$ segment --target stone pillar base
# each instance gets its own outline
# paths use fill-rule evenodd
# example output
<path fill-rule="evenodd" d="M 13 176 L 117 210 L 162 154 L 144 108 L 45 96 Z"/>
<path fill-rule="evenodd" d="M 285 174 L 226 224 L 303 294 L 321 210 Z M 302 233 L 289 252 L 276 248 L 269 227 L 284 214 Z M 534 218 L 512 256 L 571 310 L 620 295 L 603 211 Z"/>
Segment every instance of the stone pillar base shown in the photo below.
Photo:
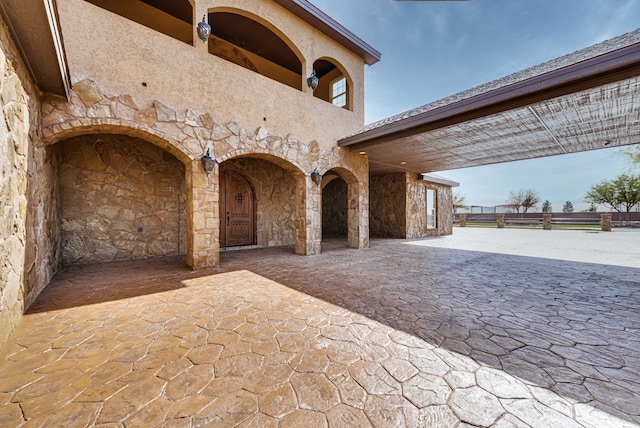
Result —
<path fill-rule="evenodd" d="M 462 227 L 466 227 L 466 214 L 460 214 L 459 217 L 459 226 Z"/>
<path fill-rule="evenodd" d="M 612 229 L 612 214 L 601 214 L 601 230 L 603 231 L 610 232 Z"/>
<path fill-rule="evenodd" d="M 551 230 L 551 226 L 552 214 L 545 213 L 544 215 L 543 213 L 543 230 Z"/>
<path fill-rule="evenodd" d="M 504 228 L 504 214 L 497 214 L 496 216 L 497 224 L 497 228 Z"/>

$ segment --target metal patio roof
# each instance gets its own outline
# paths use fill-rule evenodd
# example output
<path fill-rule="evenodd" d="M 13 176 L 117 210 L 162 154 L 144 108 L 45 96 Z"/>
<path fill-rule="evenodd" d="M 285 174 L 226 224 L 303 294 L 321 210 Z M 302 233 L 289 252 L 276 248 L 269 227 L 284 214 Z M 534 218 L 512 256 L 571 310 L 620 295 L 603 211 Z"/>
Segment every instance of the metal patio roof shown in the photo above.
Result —
<path fill-rule="evenodd" d="M 497 80 L 369 125 L 356 134 L 339 140 L 338 145 L 368 154 L 371 174 L 406 171 L 423 173 L 542 157 L 632 144 L 640 142 L 640 29 Z"/>

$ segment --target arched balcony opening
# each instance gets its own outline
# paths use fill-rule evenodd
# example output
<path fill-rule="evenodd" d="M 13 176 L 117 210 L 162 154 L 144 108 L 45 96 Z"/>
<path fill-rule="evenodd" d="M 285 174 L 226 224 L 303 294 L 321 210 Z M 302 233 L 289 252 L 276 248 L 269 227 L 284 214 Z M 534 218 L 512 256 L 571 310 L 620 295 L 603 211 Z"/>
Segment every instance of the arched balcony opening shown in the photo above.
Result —
<path fill-rule="evenodd" d="M 128 1 L 96 0 L 86 0 L 88 2 L 171 37 L 189 44 L 193 44 L 193 8 L 189 0 L 132 0 Z"/>
<path fill-rule="evenodd" d="M 341 108 L 349 110 L 353 109 L 353 104 L 351 90 L 351 81 L 340 65 L 328 59 L 318 59 L 313 63 L 313 68 L 318 79 L 318 85 L 314 92 L 314 96 Z"/>
<path fill-rule="evenodd" d="M 302 90 L 302 62 L 291 47 L 277 34 L 266 26 L 246 16 L 226 11 L 209 12 L 208 21 L 212 28 L 211 36 L 209 40 L 209 53 L 296 89 Z"/>

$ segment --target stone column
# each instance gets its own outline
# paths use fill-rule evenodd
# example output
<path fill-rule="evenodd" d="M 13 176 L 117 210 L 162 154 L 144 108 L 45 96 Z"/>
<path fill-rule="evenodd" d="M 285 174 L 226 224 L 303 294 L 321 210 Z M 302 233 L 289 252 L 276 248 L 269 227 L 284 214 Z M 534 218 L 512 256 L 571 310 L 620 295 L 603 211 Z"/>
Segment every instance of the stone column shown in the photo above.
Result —
<path fill-rule="evenodd" d="M 361 191 L 361 188 L 366 186 L 366 184 L 352 183 L 348 185 L 348 217 L 347 221 L 348 225 L 348 246 L 351 248 L 368 248 L 369 229 L 368 220 L 368 209 L 366 209 L 366 202 L 362 195 L 369 193 Z"/>
<path fill-rule="evenodd" d="M 208 176 L 203 171 L 199 157 L 186 166 L 186 183 L 188 195 L 187 206 L 187 264 L 195 270 L 211 267 L 217 267 L 219 263 L 219 253 L 220 245 L 219 236 L 220 230 L 219 221 L 219 166 L 216 162 L 214 171 Z"/>
<path fill-rule="evenodd" d="M 496 216 L 497 224 L 497 228 L 504 228 L 504 214 L 497 214 Z"/>
<path fill-rule="evenodd" d="M 308 175 L 301 175 L 296 177 L 296 204 L 297 208 L 296 219 L 296 237 L 295 250 L 296 254 L 305 255 L 315 255 L 320 253 L 321 249 L 321 238 L 322 234 L 321 225 L 321 187 L 315 184 Z"/>
<path fill-rule="evenodd" d="M 608 213 L 606 214 L 601 214 L 601 230 L 604 231 L 610 232 L 612 229 L 612 214 Z"/>
<path fill-rule="evenodd" d="M 459 226 L 462 227 L 466 227 L 466 214 L 459 214 Z"/>
<path fill-rule="evenodd" d="M 552 214 L 548 213 L 544 213 L 546 214 L 543 214 L 543 230 L 551 230 L 551 226 Z"/>

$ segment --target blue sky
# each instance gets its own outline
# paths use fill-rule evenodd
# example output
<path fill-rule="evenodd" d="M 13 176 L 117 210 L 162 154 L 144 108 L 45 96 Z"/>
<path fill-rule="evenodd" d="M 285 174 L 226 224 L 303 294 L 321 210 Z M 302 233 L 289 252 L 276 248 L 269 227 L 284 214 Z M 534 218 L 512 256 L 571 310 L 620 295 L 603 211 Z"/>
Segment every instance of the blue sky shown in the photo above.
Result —
<path fill-rule="evenodd" d="M 318 7 L 382 53 L 382 61 L 365 69 L 366 87 L 365 105 L 367 123 L 396 114 L 614 37 L 640 27 L 640 0 L 492 0 L 395 2 L 391 0 L 310 0 Z M 569 200 L 579 209 L 584 208 L 583 197 L 592 184 L 613 178 L 625 170 L 628 164 L 615 148 L 506 164 L 438 172 L 462 184 L 456 191 L 466 196 L 468 204 L 491 206 L 504 203 L 510 191 L 532 188 L 537 190 L 542 200 L 552 200 L 555 209 L 560 210 L 563 202 Z"/>

